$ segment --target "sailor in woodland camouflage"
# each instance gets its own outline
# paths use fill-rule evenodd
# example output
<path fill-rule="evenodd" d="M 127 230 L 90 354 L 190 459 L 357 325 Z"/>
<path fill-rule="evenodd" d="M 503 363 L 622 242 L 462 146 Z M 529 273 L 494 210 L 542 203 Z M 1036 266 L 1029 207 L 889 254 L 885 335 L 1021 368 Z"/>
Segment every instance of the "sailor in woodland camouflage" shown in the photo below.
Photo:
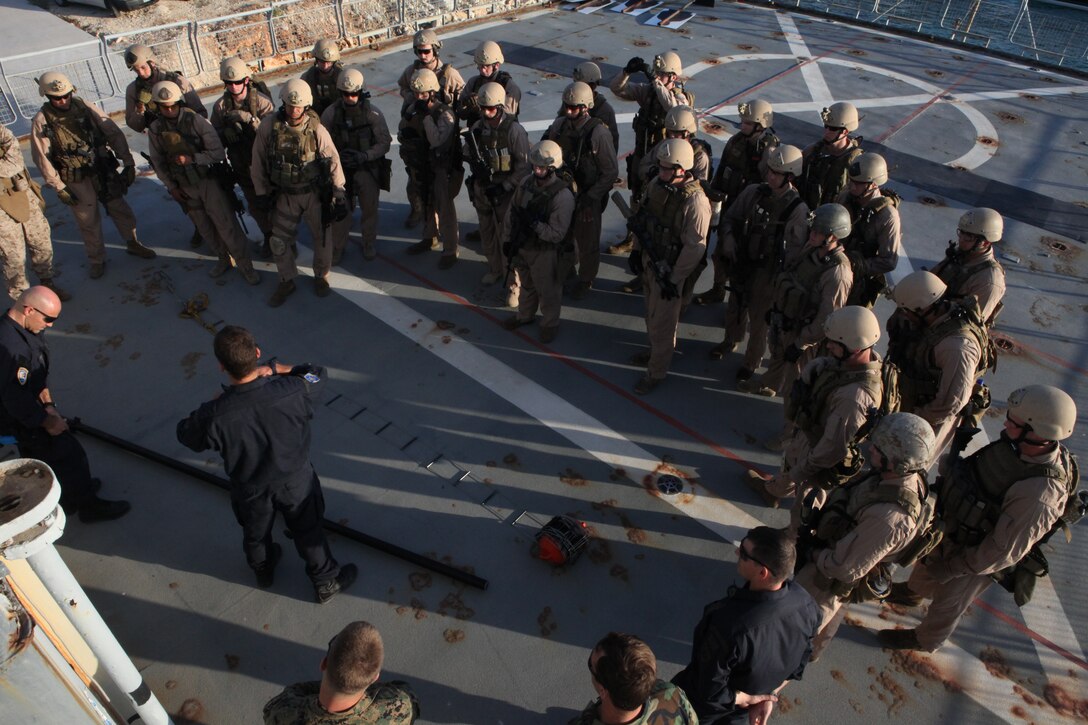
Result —
<path fill-rule="evenodd" d="M 269 306 L 278 307 L 295 291 L 298 270 L 295 259 L 298 225 L 304 220 L 310 231 L 314 249 L 313 269 L 315 294 L 320 297 L 328 296 L 331 290 L 327 277 L 331 268 L 332 246 L 329 226 L 348 215 L 345 179 L 338 152 L 330 136 L 311 107 L 312 97 L 309 85 L 295 78 L 284 84 L 280 93 L 282 105 L 278 111 L 261 121 L 254 144 L 251 174 L 261 207 L 273 214 L 273 231 L 270 244 L 281 282 L 269 300 Z"/>
<path fill-rule="evenodd" d="M 996 352 L 973 296 L 956 299 L 946 298 L 947 287 L 935 274 L 922 270 L 909 274 L 894 287 L 892 295 L 899 309 L 888 321 L 888 358 L 898 366 L 902 410 L 920 415 L 932 425 L 936 436 L 934 458 L 938 456 L 951 441 L 962 415 L 978 414 L 968 406 L 988 405 L 988 392 L 976 383 L 983 372 L 996 366 Z"/>
<path fill-rule="evenodd" d="M 863 306 L 849 306 L 829 313 L 823 325 L 827 355 L 816 358 L 807 364 L 790 390 L 784 407 L 788 433 L 780 473 L 766 482 L 752 470 L 748 470 L 746 481 L 770 506 L 777 507 L 780 499 L 794 496 L 789 530 L 798 531 L 803 505 L 821 505 L 829 492 L 851 478 L 861 470 L 862 456 L 859 446 L 863 438 L 866 421 L 884 402 L 882 360 L 873 348 L 880 338 L 880 325 L 875 315 Z"/>
<path fill-rule="evenodd" d="M 398 88 L 403 101 L 402 113 L 416 101 L 415 91 L 411 87 L 411 80 L 416 71 L 426 69 L 434 72 L 439 84 L 438 100 L 451 108 L 455 105 L 465 84 L 463 77 L 457 69 L 440 59 L 442 43 L 433 29 L 427 28 L 416 32 L 413 37 L 413 52 L 417 59 L 407 66 L 398 79 Z M 406 192 L 410 205 L 409 214 L 405 221 L 405 227 L 412 228 L 418 226 L 423 217 L 418 178 L 410 172 L 407 179 Z"/>
<path fill-rule="evenodd" d="M 311 51 L 314 61 L 312 65 L 301 75 L 300 79 L 309 85 L 313 96 L 312 110 L 319 116 L 323 115 L 324 110 L 339 98 L 338 85 L 339 77 L 344 68 L 341 58 L 340 49 L 335 39 L 327 38 L 317 41 Z"/>
<path fill-rule="evenodd" d="M 249 258 L 249 241 L 243 233 L 231 205 L 234 198 L 233 177 L 226 162 L 226 153 L 214 128 L 208 120 L 182 105 L 182 94 L 177 85 L 169 81 L 163 81 L 153 86 L 152 95 L 159 108 L 159 115 L 148 128 L 151 162 L 157 174 L 172 197 L 185 208 L 188 215 L 203 237 L 208 240 L 218 260 L 208 273 L 212 277 L 220 277 L 232 268 L 231 256 L 244 280 L 253 286 L 261 281 Z"/>
<path fill-rule="evenodd" d="M 809 216 L 809 231 L 807 243 L 797 255 L 787 254 L 785 264 L 775 278 L 770 316 L 770 362 L 762 378 L 739 381 L 737 386 L 743 391 L 771 397 L 788 393 L 804 362 L 802 358 L 815 353 L 817 344 L 824 339 L 824 322 L 831 313 L 845 305 L 852 282 L 852 273 L 848 259 L 839 241 L 849 236 L 851 229 L 849 213 L 841 205 L 832 203 L 819 206 Z"/>
<path fill-rule="evenodd" d="M 934 503 L 925 475 L 924 466 L 932 458 L 933 430 L 926 421 L 910 413 L 895 412 L 883 417 L 877 424 L 869 438 L 867 470 L 830 494 L 827 501 L 803 517 L 801 540 L 806 561 L 800 561 L 796 581 L 810 593 L 820 607 L 821 619 L 820 631 L 813 642 L 812 661 L 818 659 L 841 625 L 849 603 L 878 600 L 887 595 L 894 567 L 911 565 L 929 540 L 925 534 L 933 519 Z"/>
<path fill-rule="evenodd" d="M 55 190 L 60 201 L 70 207 L 80 231 L 90 264 L 89 277 L 99 279 L 105 272 L 106 253 L 102 235 L 99 205 L 103 205 L 126 245 L 126 253 L 145 259 L 155 258 L 156 252 L 137 241 L 135 215 L 123 197 L 136 178 L 135 165 L 124 135 L 114 122 L 95 106 L 74 95 L 75 89 L 64 74 L 52 71 L 42 75 L 39 81 L 39 93 L 48 100 L 32 120 L 31 137 L 32 156 L 47 185 Z"/>
<path fill-rule="evenodd" d="M 822 110 L 821 115 L 824 125 L 822 138 L 804 149 L 804 171 L 798 183 L 799 192 L 811 210 L 823 204 L 835 202 L 839 194 L 847 185 L 849 167 L 862 152 L 859 137 L 850 136 L 859 126 L 859 115 L 855 106 L 848 102 L 838 102 Z"/>
<path fill-rule="evenodd" d="M 26 272 L 27 257 L 29 252 L 31 266 L 42 285 L 52 290 L 63 303 L 72 296 L 54 283 L 53 252 L 50 226 L 44 214 L 45 204 L 40 188 L 30 176 L 24 161 L 18 140 L 7 126 L 0 126 L 0 255 L 3 259 L 3 272 L 9 294 L 13 300 L 29 287 Z"/>
<path fill-rule="evenodd" d="M 440 247 L 442 253 L 437 267 L 442 271 L 456 264 L 459 244 L 459 230 L 455 201 L 464 178 L 463 160 L 457 119 L 452 108 L 442 100 L 444 92 L 434 71 L 424 68 L 413 73 L 410 85 L 415 94 L 415 101 L 403 108 L 398 133 L 402 157 L 409 175 L 414 176 L 420 196 L 423 224 L 422 239 L 405 250 L 411 255 L 418 255 Z"/>
<path fill-rule="evenodd" d="M 965 458 L 950 456 L 943 464 L 937 487 L 937 514 L 943 536 L 936 550 L 916 565 L 907 583 L 894 584 L 887 601 L 904 606 L 918 606 L 926 597 L 932 600 L 918 627 L 911 629 L 884 629 L 877 634 L 883 648 L 935 651 L 950 637 L 968 607 L 995 581 L 1013 594 L 1016 605 L 1023 606 L 1030 601 L 1038 579 L 1047 575 L 1050 567 L 1044 552 L 1048 540 L 1061 530 L 1069 541 L 1072 527 L 1088 511 L 1088 492 L 1078 491 L 1079 473 L 1075 458 L 1061 442 L 1071 437 L 1078 417 L 1075 402 L 1066 392 L 1049 385 L 1028 385 L 1009 394 L 1006 420 L 1000 438 Z"/>
<path fill-rule="evenodd" d="M 964 213 L 958 222 L 956 243 L 950 241 L 945 257 L 930 270 L 947 285 L 946 297 L 953 298 L 975 297 L 980 318 L 991 328 L 1001 308 L 1006 289 L 1005 270 L 995 257 L 993 245 L 1001 240 L 1004 230 L 1003 219 L 997 211 L 989 208 L 975 208 Z"/>
<path fill-rule="evenodd" d="M 588 660 L 592 686 L 599 696 L 578 715 L 569 721 L 569 725 L 608 725 L 614 723 L 629 725 L 698 725 L 698 719 L 682 689 L 657 677 L 656 656 L 646 644 L 633 635 L 615 632 L 611 632 L 597 643 Z"/>
<path fill-rule="evenodd" d="M 533 173 L 519 185 L 511 202 L 509 227 L 511 231 L 509 254 L 513 256 L 512 265 L 517 271 L 521 284 L 517 312 L 502 322 L 504 329 L 512 330 L 533 322 L 538 306 L 541 313 L 539 337 L 544 344 L 552 342 L 557 335 L 561 308 L 562 288 L 560 269 L 560 256 L 571 252 L 562 248 L 571 244 L 570 232 L 575 203 L 569 178 L 556 172 L 563 164 L 561 147 L 553 141 L 543 140 L 532 146 L 529 157 Z"/>
<path fill-rule="evenodd" d="M 513 120 L 517 120 L 520 107 L 521 91 L 508 72 L 499 70 L 505 59 L 499 44 L 493 41 L 487 40 L 481 42 L 475 50 L 473 58 L 479 73 L 467 81 L 460 93 L 456 107 L 457 116 L 470 128 L 480 117 L 479 92 L 486 83 L 496 83 L 504 89 L 504 110 Z"/>
<path fill-rule="evenodd" d="M 384 646 L 379 632 L 372 624 L 362 621 L 356 621 L 348 625 L 329 642 L 328 649 L 320 665 L 322 676 L 320 681 L 298 683 L 287 687 L 264 706 L 263 715 L 265 725 L 412 725 L 421 714 L 418 700 L 407 683 L 402 681 L 379 682 L 384 656 Z"/>
<path fill-rule="evenodd" d="M 544 134 L 542 139 L 554 141 L 561 147 L 564 169 L 574 180 L 576 187 L 576 206 L 573 224 L 573 235 L 577 260 L 577 277 L 569 280 L 569 292 L 576 299 L 583 299 L 591 288 L 600 268 L 600 240 L 604 207 L 607 202 L 607 195 L 615 180 L 618 168 L 610 133 L 602 121 L 591 117 L 590 113 L 593 103 L 594 92 L 584 83 L 575 81 L 567 86 L 563 94 L 564 114 L 555 120 Z"/>
<path fill-rule="evenodd" d="M 252 151 L 257 129 L 261 120 L 275 112 L 275 107 L 264 83 L 253 79 L 248 65 L 238 57 L 231 57 L 223 60 L 220 65 L 220 77 L 225 87 L 224 93 L 213 106 L 210 118 L 211 123 L 218 133 L 227 153 L 234 176 L 246 199 L 249 214 L 253 217 L 264 238 L 259 251 L 262 257 L 270 257 L 271 253 L 268 244 L 272 231 L 272 220 L 270 214 L 260 208 L 251 177 Z"/>
<path fill-rule="evenodd" d="M 731 290 L 724 316 L 724 340 L 710 351 L 710 359 L 721 359 L 736 348 L 747 332 L 748 338 L 743 362 L 734 375 L 738 384 L 749 380 L 762 362 L 768 341 L 769 314 L 773 297 L 773 285 L 777 273 L 803 251 L 808 234 L 809 211 L 793 184 L 803 165 L 801 150 L 791 145 L 780 145 L 768 152 L 765 182 L 744 187 L 723 214 L 719 224 L 716 254 L 722 259 L 715 271 L 726 271 Z"/>
<path fill-rule="evenodd" d="M 664 381 L 674 353 L 684 284 L 705 254 L 707 234 L 711 216 L 710 205 L 699 182 L 689 173 L 694 164 L 694 152 L 690 143 L 683 139 L 668 139 L 657 150 L 659 174 L 645 186 L 639 209 L 632 218 L 638 220 L 634 230 L 635 244 L 629 261 L 631 272 L 642 275 L 646 307 L 646 321 L 649 349 L 631 358 L 633 364 L 646 366 L 646 370 L 634 387 L 634 393 L 646 395 Z"/>
<path fill-rule="evenodd" d="M 477 212 L 480 225 L 481 249 L 487 263 L 487 271 L 480 282 L 485 286 L 504 280 L 503 306 L 518 306 L 518 274 L 506 274 L 508 260 L 501 249 L 512 233 L 509 217 L 511 200 L 515 190 L 533 173 L 528 159 L 529 143 L 526 131 L 505 108 L 505 90 L 497 83 L 485 83 L 475 95 L 480 117 L 467 131 L 464 148 L 472 174 L 469 180 L 470 196 Z"/>
<path fill-rule="evenodd" d="M 842 242 L 852 267 L 854 281 L 846 303 L 871 307 L 886 287 L 886 275 L 895 270 L 899 260 L 902 234 L 898 209 L 900 198 L 894 191 L 881 188 L 888 180 L 887 164 L 883 157 L 874 153 L 862 153 L 848 168 L 849 184 L 839 195 L 837 201 L 850 211 L 852 226 L 850 235 Z"/>
<path fill-rule="evenodd" d="M 386 157 L 390 149 L 392 140 L 384 115 L 369 99 L 370 94 L 365 91 L 365 77 L 361 70 L 347 67 L 340 75 L 338 82 L 340 98 L 327 108 L 322 116 L 322 123 L 329 131 L 338 150 L 344 170 L 350 204 L 358 203 L 361 210 L 361 231 L 363 255 L 366 260 L 373 260 L 377 254 L 376 246 L 379 196 L 381 190 L 390 190 L 391 164 Z M 333 226 L 333 248 L 332 265 L 339 265 L 346 247 L 353 217 L 349 214 Z"/>
<path fill-rule="evenodd" d="M 741 121 L 739 131 L 731 136 L 726 143 L 710 184 L 708 195 L 720 214 L 725 214 L 737 200 L 744 189 L 763 180 L 766 167 L 764 158 L 767 151 L 779 145 L 779 140 L 772 129 L 773 109 L 770 103 L 761 99 L 755 99 L 749 102 L 742 102 L 737 106 Z M 718 242 L 710 256 L 714 272 L 712 288 L 693 297 L 694 304 L 711 304 L 725 300 L 725 286 L 729 273 L 729 264 L 723 256 L 722 235 L 724 227 L 718 226 Z M 791 174 L 791 181 L 801 173 L 801 164 L 797 163 L 797 169 Z"/>

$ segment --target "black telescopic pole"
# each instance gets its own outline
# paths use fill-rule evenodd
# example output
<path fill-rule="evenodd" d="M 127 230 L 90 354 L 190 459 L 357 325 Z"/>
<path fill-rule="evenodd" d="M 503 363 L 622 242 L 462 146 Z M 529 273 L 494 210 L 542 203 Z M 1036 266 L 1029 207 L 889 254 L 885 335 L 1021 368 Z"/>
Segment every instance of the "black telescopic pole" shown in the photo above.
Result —
<path fill-rule="evenodd" d="M 488 580 L 449 565 L 424 556 L 327 519 L 322 519 L 326 530 L 365 545 L 476 588 L 486 590 L 489 585 Z M 193 466 L 88 425 L 78 418 L 68 419 L 69 427 L 76 432 L 83 433 L 137 455 L 226 490 L 231 490 L 229 481 L 206 470 Z"/>

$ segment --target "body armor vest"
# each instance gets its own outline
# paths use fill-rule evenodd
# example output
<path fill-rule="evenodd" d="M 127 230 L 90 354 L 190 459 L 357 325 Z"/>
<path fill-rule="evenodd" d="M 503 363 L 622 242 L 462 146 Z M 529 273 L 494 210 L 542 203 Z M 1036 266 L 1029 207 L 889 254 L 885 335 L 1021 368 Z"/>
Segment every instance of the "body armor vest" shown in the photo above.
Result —
<path fill-rule="evenodd" d="M 181 107 L 177 120 L 171 120 L 161 117 L 156 121 L 155 132 L 162 140 L 162 149 L 167 161 L 167 174 L 173 182 L 181 186 L 195 186 L 208 175 L 209 166 L 192 163 L 185 165 L 176 164 L 173 160 L 175 156 L 182 155 L 192 157 L 204 149 L 200 135 L 196 132 L 194 122 L 196 115 L 191 109 Z"/>
<path fill-rule="evenodd" d="M 222 132 L 225 147 L 232 166 L 241 181 L 249 179 L 252 156 L 252 149 L 256 134 L 255 128 L 247 123 L 233 122 L 226 122 Z M 256 119 L 259 119 L 258 93 L 251 80 L 246 97 L 241 104 L 236 104 L 230 93 L 223 93 L 224 103 L 223 110 L 224 114 L 237 110 L 247 112 Z"/>
<path fill-rule="evenodd" d="M 342 62 L 337 61 L 326 75 L 318 72 L 316 66 L 312 66 L 304 72 L 300 78 L 310 86 L 313 96 L 312 108 L 319 115 L 329 106 L 340 98 L 337 84 L 340 74 L 344 67 Z"/>
<path fill-rule="evenodd" d="M 49 159 L 56 169 L 59 176 L 66 184 L 80 181 L 93 175 L 96 159 L 99 155 L 112 155 L 105 136 L 95 122 L 91 119 L 90 112 L 83 100 L 73 95 L 68 112 L 60 112 L 47 102 L 41 107 L 46 123 L 44 134 L 50 141 Z"/>
<path fill-rule="evenodd" d="M 938 499 L 938 512 L 945 531 L 945 538 L 962 547 L 976 547 L 997 524 L 1006 493 L 1015 483 L 1029 478 L 1044 477 L 1060 482 L 1068 494 L 1072 495 L 1079 481 L 1079 473 L 1075 461 L 1067 449 L 1060 446 L 1058 460 L 1047 464 L 1026 462 L 1022 459 L 1011 442 L 1003 434 L 1000 439 L 991 443 L 967 458 L 956 460 L 943 481 Z"/>
<path fill-rule="evenodd" d="M 812 439 L 813 435 L 817 441 L 822 434 L 828 413 L 827 406 L 830 397 L 836 390 L 849 385 L 860 383 L 862 387 L 879 406 L 882 398 L 881 360 L 875 360 L 858 367 L 844 368 L 838 361 L 826 366 L 817 373 L 811 383 L 805 383 L 801 377 L 797 379 L 786 403 L 785 410 L 786 418 Z"/>
<path fill-rule="evenodd" d="M 564 167 L 574 179 L 578 189 L 583 193 L 597 182 L 600 173 L 591 149 L 591 137 L 593 130 L 602 124 L 601 120 L 590 117 L 579 130 L 569 119 L 564 119 L 558 136 L 555 140 L 562 148 Z"/>
<path fill-rule="evenodd" d="M 967 299 L 952 301 L 948 316 L 936 324 L 899 335 L 902 339 L 889 340 L 889 348 L 899 369 L 899 383 L 902 399 L 914 410 L 932 401 L 938 392 L 941 370 L 936 365 L 933 352 L 935 347 L 948 336 L 959 333 L 966 333 L 975 340 L 981 352 L 977 373 L 994 366 L 996 361 L 992 344 L 984 326 L 979 318 L 977 302 L 971 297 Z"/>
<path fill-rule="evenodd" d="M 712 187 L 726 196 L 723 211 L 732 203 L 743 189 L 753 183 L 758 183 L 761 178 L 759 164 L 767 147 L 778 144 L 778 140 L 770 128 L 761 133 L 755 145 L 748 143 L 749 139 L 738 133 L 730 138 L 723 151 L 721 161 L 713 177 Z"/>
<path fill-rule="evenodd" d="M 636 146 L 632 156 L 637 159 L 643 157 L 649 149 L 665 139 L 665 119 L 669 109 L 664 108 L 657 98 L 656 93 L 651 93 L 649 103 L 639 109 L 632 122 L 636 137 Z M 677 83 L 673 91 L 674 96 L 677 91 L 684 97 L 686 105 L 694 108 L 694 95 L 686 91 L 681 84 Z"/>
<path fill-rule="evenodd" d="M 524 219 L 546 221 L 550 215 L 552 201 L 563 189 L 569 189 L 571 185 L 562 176 L 556 175 L 561 183 L 554 183 L 542 188 L 535 183 L 533 176 L 524 184 L 529 193 L 522 197 L 523 204 L 519 205 L 522 211 L 520 216 Z M 528 249 L 554 249 L 562 245 L 541 240 L 537 235 L 532 225 L 525 225 L 519 232 L 521 236 L 521 246 Z M 568 238 L 571 232 L 569 228 Z"/>
<path fill-rule="evenodd" d="M 702 191 L 699 182 L 693 180 L 679 186 L 657 182 L 648 185 L 643 200 L 648 238 L 638 240 L 646 247 L 652 247 L 654 257 L 667 262 L 670 267 L 675 264 L 682 248 L 681 234 L 684 208 L 689 198 Z"/>
<path fill-rule="evenodd" d="M 373 127 L 370 121 L 370 100 L 363 99 L 353 106 L 347 106 L 341 100 L 334 105 L 334 113 L 331 134 L 335 145 L 339 151 L 350 150 L 361 152 L 366 152 L 374 145 L 374 134 Z"/>
<path fill-rule="evenodd" d="M 802 202 L 799 193 L 792 188 L 779 198 L 775 197 L 770 187 L 765 183 L 760 185 L 755 204 L 749 217 L 745 219 L 737 237 L 737 262 L 739 266 L 751 266 L 771 268 L 780 266 L 784 260 L 785 233 L 786 223 L 795 210 Z"/>
<path fill-rule="evenodd" d="M 407 107 L 403 116 L 402 130 L 398 135 L 401 146 L 401 156 L 407 165 L 417 169 L 424 169 L 429 165 L 444 169 L 460 167 L 462 161 L 460 135 L 455 127 L 448 140 L 439 148 L 431 148 L 427 138 L 423 122 L 424 116 L 429 115 L 436 124 L 444 113 L 452 113 L 452 109 L 446 103 L 437 103 L 430 111 L 419 112 L 413 103 Z M 412 134 L 404 134 L 403 131 L 411 129 Z"/>
<path fill-rule="evenodd" d="M 315 189 L 320 172 L 320 167 L 318 162 L 316 130 L 320 124 L 319 116 L 311 109 L 304 112 L 304 121 L 295 127 L 288 124 L 282 111 L 278 112 L 274 122 L 271 142 L 269 146 L 268 172 L 270 183 L 281 191 L 289 193 L 303 193 Z"/>
<path fill-rule="evenodd" d="M 960 261 L 955 256 L 949 255 L 930 271 L 935 274 L 947 285 L 946 297 L 960 298 L 965 295 L 963 289 L 967 282 L 975 275 L 984 271 L 999 270 L 1001 266 L 991 254 L 984 262 L 972 265 L 968 265 Z M 955 251 L 955 241 L 950 246 Z"/>
<path fill-rule="evenodd" d="M 863 206 L 859 206 L 856 200 L 851 196 L 844 205 L 850 214 L 851 220 L 851 234 L 841 242 L 843 247 L 849 252 L 856 252 L 866 259 L 871 259 L 877 257 L 879 245 L 875 230 L 869 229 L 875 218 L 889 205 L 898 208 L 901 199 L 894 191 L 881 189 L 880 196 L 868 202 Z"/>
<path fill-rule="evenodd" d="M 492 179 L 509 175 L 513 168 L 513 155 L 511 147 L 510 130 L 514 120 L 504 109 L 499 125 L 494 127 L 487 123 L 475 126 L 469 132 L 473 137 L 476 146 L 468 146 L 471 153 L 479 153 L 479 157 L 471 160 L 474 175 L 483 178 L 490 175 Z"/>
<path fill-rule="evenodd" d="M 916 525 L 921 522 L 924 507 L 923 500 L 916 490 L 897 484 L 885 485 L 878 472 L 874 471 L 867 475 L 856 479 L 847 485 L 834 489 L 821 509 L 815 532 L 816 538 L 830 547 L 840 540 L 856 527 L 859 514 L 866 508 L 875 504 L 894 504 L 902 508 Z"/>
<path fill-rule="evenodd" d="M 816 297 L 820 277 L 831 268 L 842 265 L 849 265 L 849 260 L 840 246 L 825 255 L 820 255 L 814 252 L 804 254 L 789 268 L 780 273 L 775 284 L 773 310 L 782 316 L 782 330 L 788 331 L 798 329 L 814 319 L 820 303 Z"/>
<path fill-rule="evenodd" d="M 851 163 L 862 153 L 858 138 L 850 137 L 850 145 L 841 155 L 834 155 L 827 151 L 825 142 L 821 139 L 812 153 L 805 161 L 803 171 L 799 185 L 802 195 L 810 209 L 815 209 L 821 204 L 834 202 L 837 196 L 845 187 L 848 181 L 848 170 Z"/>

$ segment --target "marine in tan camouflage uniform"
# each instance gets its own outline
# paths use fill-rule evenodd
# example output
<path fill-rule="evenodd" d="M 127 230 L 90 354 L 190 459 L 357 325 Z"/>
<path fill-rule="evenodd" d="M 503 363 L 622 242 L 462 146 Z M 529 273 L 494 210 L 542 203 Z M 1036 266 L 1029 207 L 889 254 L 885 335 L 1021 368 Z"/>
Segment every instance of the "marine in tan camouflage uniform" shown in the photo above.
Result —
<path fill-rule="evenodd" d="M 1001 240 L 1003 233 L 1003 219 L 999 213 L 990 208 L 977 208 L 968 211 L 960 218 L 957 229 L 957 242 L 950 242 L 945 258 L 930 270 L 949 286 L 945 296 L 955 298 L 974 297 L 978 304 L 979 315 L 988 327 L 992 327 L 999 312 L 1006 289 L 1005 271 L 995 257 L 993 245 Z"/>
<path fill-rule="evenodd" d="M 823 204 L 833 203 L 847 184 L 849 166 L 862 153 L 858 138 L 849 135 L 859 127 L 859 117 L 856 107 L 847 102 L 839 102 L 821 110 L 821 117 L 824 123 L 824 132 L 822 138 L 804 149 L 805 166 L 803 174 L 799 180 L 798 187 L 803 199 L 811 210 Z"/>
<path fill-rule="evenodd" d="M 851 213 L 851 233 L 842 243 L 850 261 L 853 273 L 853 284 L 846 304 L 872 307 L 878 297 L 886 288 L 886 275 L 895 270 L 899 260 L 902 233 L 898 208 L 899 196 L 894 192 L 881 188 L 888 180 L 887 164 L 882 156 L 872 153 L 863 153 L 848 168 L 849 184 L 840 194 L 836 200 Z"/>
<path fill-rule="evenodd" d="M 331 641 L 326 655 L 321 662 L 322 680 L 299 683 L 288 687 L 263 707 L 264 725 L 411 725 L 420 715 L 419 703 L 408 684 L 402 681 L 378 682 L 384 657 L 384 646 L 378 630 L 368 622 L 358 621 L 348 625 Z"/>
<path fill-rule="evenodd" d="M 7 126 L 0 126 L 0 252 L 3 258 L 3 272 L 9 294 L 14 300 L 29 287 L 26 272 L 27 253 L 29 252 L 31 266 L 43 286 L 51 288 L 62 302 L 72 297 L 54 283 L 53 252 L 50 226 L 44 215 L 44 203 L 39 188 L 29 176 L 17 139 Z"/>
<path fill-rule="evenodd" d="M 123 197 L 136 177 L 134 162 L 124 135 L 115 123 L 93 104 L 88 104 L 74 94 L 74 88 L 66 76 L 57 72 L 47 72 L 39 79 L 39 93 L 48 99 L 32 120 L 31 135 L 32 156 L 46 184 L 55 190 L 61 202 L 71 207 L 90 263 L 89 277 L 99 279 L 105 272 L 106 253 L 102 235 L 99 205 L 104 206 L 118 232 L 126 242 L 126 253 L 146 259 L 154 258 L 157 254 L 137 240 L 135 215 Z M 123 171 L 117 172 L 118 164 L 123 164 Z"/>
<path fill-rule="evenodd" d="M 344 68 L 339 47 L 335 39 L 326 38 L 317 41 L 311 52 L 314 60 L 313 65 L 301 75 L 300 79 L 309 85 L 313 96 L 312 110 L 319 116 L 334 102 L 340 97 L 337 88 L 339 77 Z"/>

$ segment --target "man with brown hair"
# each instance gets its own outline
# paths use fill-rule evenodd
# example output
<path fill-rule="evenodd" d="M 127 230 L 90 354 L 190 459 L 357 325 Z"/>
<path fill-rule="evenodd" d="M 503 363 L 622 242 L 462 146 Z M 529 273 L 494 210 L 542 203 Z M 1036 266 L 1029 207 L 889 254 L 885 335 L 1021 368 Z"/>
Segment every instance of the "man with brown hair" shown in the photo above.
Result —
<path fill-rule="evenodd" d="M 281 513 L 315 590 L 316 602 L 323 604 L 351 584 L 358 574 L 355 564 L 339 565 L 330 550 L 322 528 L 325 505 L 319 479 L 310 460 L 310 422 L 313 417 L 313 400 L 320 391 L 326 373 L 322 367 L 305 364 L 292 367 L 278 362 L 275 357 L 260 363 L 261 352 L 251 332 L 239 326 L 226 326 L 215 335 L 214 354 L 232 384 L 177 424 L 177 440 L 196 452 L 212 449 L 221 454 L 231 485 L 232 508 L 243 531 L 243 550 L 261 588 L 270 588 L 282 548 L 271 539 L 276 513 Z"/>
<path fill-rule="evenodd" d="M 328 650 L 320 665 L 322 676 L 320 681 L 303 682 L 292 685 L 266 703 L 263 712 L 265 725 L 411 725 L 419 715 L 419 703 L 409 687 L 404 681 L 378 682 L 384 657 L 383 641 L 378 630 L 369 622 L 357 621 L 348 625 L 329 642 Z"/>
<path fill-rule="evenodd" d="M 599 698 L 587 706 L 580 715 L 570 720 L 569 725 L 610 725 L 622 723 L 626 725 L 697 725 L 698 720 L 683 691 L 677 687 L 657 678 L 655 653 L 642 641 L 631 634 L 611 632 L 598 642 L 590 656 L 588 663 L 593 686 Z"/>

